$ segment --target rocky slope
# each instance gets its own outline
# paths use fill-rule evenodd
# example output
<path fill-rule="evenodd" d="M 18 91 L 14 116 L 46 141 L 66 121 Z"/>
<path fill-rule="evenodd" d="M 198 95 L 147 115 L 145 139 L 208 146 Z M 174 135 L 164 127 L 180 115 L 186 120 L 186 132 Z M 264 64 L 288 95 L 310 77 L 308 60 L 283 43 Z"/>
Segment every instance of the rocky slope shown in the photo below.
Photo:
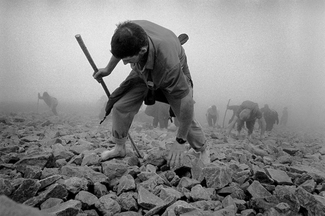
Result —
<path fill-rule="evenodd" d="M 178 215 L 237 216 L 284 216 L 325 215 L 325 147 L 322 135 L 309 134 L 278 129 L 261 141 L 257 140 L 249 141 L 242 138 L 238 140 L 230 138 L 226 142 L 220 129 L 205 129 L 210 149 L 212 163 L 206 166 L 191 153 L 184 155 L 184 164 L 175 170 L 170 170 L 166 163 L 167 148 L 173 143 L 175 136 L 175 128 L 171 126 L 169 131 L 153 129 L 146 122 L 134 121 L 130 133 L 144 158 L 137 158 L 128 139 L 127 146 L 128 150 L 126 158 L 101 162 L 99 156 L 102 151 L 115 145 L 110 140 L 110 119 L 99 125 L 98 119 L 87 116 L 65 115 L 54 117 L 46 113 L 41 114 L 31 113 L 11 113 L 10 115 L 0 114 L 0 216 L 16 215 L 30 216 L 52 215 L 63 216 L 67 215 L 80 216 L 114 215 L 118 216 L 155 215 L 173 216 Z"/>

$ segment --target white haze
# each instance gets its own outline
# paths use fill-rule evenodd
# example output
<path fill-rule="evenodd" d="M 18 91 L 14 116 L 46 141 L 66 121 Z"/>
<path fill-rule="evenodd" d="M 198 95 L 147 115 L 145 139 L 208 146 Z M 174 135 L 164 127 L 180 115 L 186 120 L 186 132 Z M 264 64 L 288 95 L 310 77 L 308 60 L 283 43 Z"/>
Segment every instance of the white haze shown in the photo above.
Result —
<path fill-rule="evenodd" d="M 181 0 L 87 0 L 0 0 L 1 27 L 0 32 L 1 37 L 0 80 L 1 84 L 0 103 L 19 102 L 32 102 L 36 104 L 38 92 L 48 91 L 52 95 L 58 98 L 60 104 L 67 102 L 93 104 L 104 94 L 102 87 L 92 77 L 92 69 L 75 39 L 76 33 L 81 35 L 98 68 L 106 66 L 110 57 L 110 41 L 117 23 L 127 20 L 138 19 L 148 19 L 172 30 L 177 34 L 187 33 L 191 39 L 184 45 L 194 83 L 194 93 L 196 116 L 200 121 L 204 121 L 204 115 L 207 108 L 214 103 L 219 108 L 221 117 L 218 124 L 221 124 L 227 102 L 231 99 L 230 104 L 239 104 L 245 100 L 255 101 L 261 107 L 267 104 L 278 111 L 281 117 L 283 107 L 287 106 L 290 114 L 289 124 L 324 130 L 325 94 L 325 3 L 320 0 Z M 120 63 L 112 75 L 103 79 L 111 92 L 123 81 L 130 71 L 130 67 Z"/>

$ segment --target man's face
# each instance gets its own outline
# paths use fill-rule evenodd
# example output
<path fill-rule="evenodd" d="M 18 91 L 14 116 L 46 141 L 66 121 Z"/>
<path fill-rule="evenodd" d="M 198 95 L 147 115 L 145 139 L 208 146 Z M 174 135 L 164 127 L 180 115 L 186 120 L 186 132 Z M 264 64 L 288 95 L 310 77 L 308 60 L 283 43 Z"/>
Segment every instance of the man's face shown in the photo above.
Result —
<path fill-rule="evenodd" d="M 138 63 L 144 56 L 147 52 L 148 51 L 148 47 L 142 47 L 138 54 L 133 56 L 122 58 L 122 60 L 125 65 L 129 63 Z"/>
<path fill-rule="evenodd" d="M 140 54 L 136 55 L 134 55 L 134 56 L 122 58 L 122 60 L 124 64 L 125 65 L 129 63 L 138 63 L 140 59 Z"/>

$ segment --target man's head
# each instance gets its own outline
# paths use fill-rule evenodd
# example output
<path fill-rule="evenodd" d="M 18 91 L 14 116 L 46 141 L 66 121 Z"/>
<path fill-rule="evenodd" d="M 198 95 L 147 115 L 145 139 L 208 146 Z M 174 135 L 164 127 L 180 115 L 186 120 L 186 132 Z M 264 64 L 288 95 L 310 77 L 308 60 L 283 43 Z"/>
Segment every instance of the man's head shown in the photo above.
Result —
<path fill-rule="evenodd" d="M 212 105 L 212 110 L 216 111 L 217 109 L 216 105 Z"/>
<path fill-rule="evenodd" d="M 245 121 L 249 119 L 251 111 L 250 109 L 245 109 L 241 111 L 239 115 L 239 119 L 242 119 L 240 120 Z"/>
<path fill-rule="evenodd" d="M 118 24 L 114 34 L 111 41 L 111 53 L 117 58 L 123 59 L 124 63 L 135 63 L 139 61 L 139 58 L 143 56 L 147 52 L 148 46 L 148 38 L 146 33 L 142 27 L 130 21 L 125 21 L 125 22 Z"/>

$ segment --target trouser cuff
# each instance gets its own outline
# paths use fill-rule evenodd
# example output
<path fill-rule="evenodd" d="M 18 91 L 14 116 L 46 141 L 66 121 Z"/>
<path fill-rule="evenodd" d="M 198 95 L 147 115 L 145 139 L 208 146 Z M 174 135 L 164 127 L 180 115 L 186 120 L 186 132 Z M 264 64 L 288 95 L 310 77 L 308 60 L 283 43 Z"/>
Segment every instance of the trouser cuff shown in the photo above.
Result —
<path fill-rule="evenodd" d="M 121 138 L 121 139 L 113 137 L 113 141 L 117 144 L 115 145 L 125 145 L 126 141 L 127 141 L 127 137 Z"/>
<path fill-rule="evenodd" d="M 207 140 L 206 140 L 203 146 L 202 146 L 198 148 L 193 148 L 196 152 L 200 152 L 204 151 L 207 147 L 208 143 Z"/>

